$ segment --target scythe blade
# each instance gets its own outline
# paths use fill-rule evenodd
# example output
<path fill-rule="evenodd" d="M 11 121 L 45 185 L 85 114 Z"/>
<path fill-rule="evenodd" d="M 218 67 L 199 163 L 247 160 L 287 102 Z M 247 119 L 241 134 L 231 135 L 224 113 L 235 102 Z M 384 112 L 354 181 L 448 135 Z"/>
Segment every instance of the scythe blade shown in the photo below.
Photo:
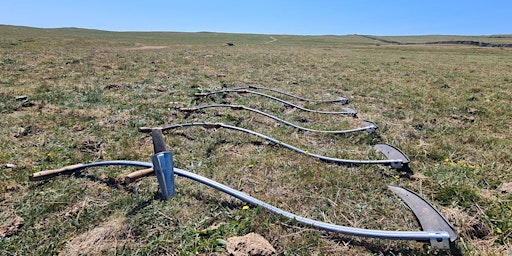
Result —
<path fill-rule="evenodd" d="M 448 233 L 450 238 L 450 241 L 453 242 L 459 237 L 455 229 L 431 204 L 421 197 L 415 193 L 407 189 L 400 187 L 392 186 L 388 186 L 390 190 L 391 190 L 403 200 L 413 212 L 418 220 L 421 226 L 424 231 L 444 231 Z"/>

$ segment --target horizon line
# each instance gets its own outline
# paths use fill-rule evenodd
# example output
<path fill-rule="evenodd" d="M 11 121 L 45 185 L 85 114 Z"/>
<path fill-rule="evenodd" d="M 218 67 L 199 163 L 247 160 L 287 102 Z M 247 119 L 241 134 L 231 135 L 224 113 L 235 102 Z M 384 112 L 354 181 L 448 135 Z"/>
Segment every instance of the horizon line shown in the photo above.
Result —
<path fill-rule="evenodd" d="M 91 30 L 104 32 L 119 33 L 206 33 L 229 34 L 235 34 L 258 35 L 273 35 L 280 36 L 278 35 L 289 36 L 348 36 L 352 35 L 361 36 L 371 36 L 394 37 L 399 37 L 422 36 L 445 36 L 478 37 L 512 37 L 512 33 L 508 34 L 440 34 L 412 34 L 392 35 L 370 34 L 355 33 L 339 34 L 299 34 L 277 33 L 265 33 L 243 32 L 236 32 L 214 31 L 183 31 L 161 30 L 112 30 L 95 28 L 79 27 L 72 26 L 56 27 L 39 27 L 24 25 L 0 24 L 1 26 L 22 27 L 36 29 L 72 29 Z"/>

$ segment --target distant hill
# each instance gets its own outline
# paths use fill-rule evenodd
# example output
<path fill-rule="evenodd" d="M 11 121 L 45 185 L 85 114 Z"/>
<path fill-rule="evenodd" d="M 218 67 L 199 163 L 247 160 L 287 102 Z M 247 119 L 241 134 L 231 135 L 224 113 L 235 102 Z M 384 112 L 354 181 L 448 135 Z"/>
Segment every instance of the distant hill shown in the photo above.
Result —
<path fill-rule="evenodd" d="M 314 45 L 318 46 L 327 45 L 389 45 L 442 44 L 453 44 L 477 46 L 482 47 L 491 47 L 512 48 L 512 34 L 481 36 L 435 35 L 395 36 L 383 36 L 361 35 L 356 34 L 348 35 L 330 35 L 318 36 L 250 34 L 209 32 L 205 31 L 199 32 L 118 32 L 101 30 L 70 27 L 56 28 L 39 28 L 20 26 L 4 25 L 0 24 L 0 32 L 2 35 L 2 40 L 6 40 L 23 37 L 44 37 L 53 36 L 79 38 L 85 37 L 100 40 L 110 40 L 128 42 L 144 42 L 156 44 L 221 44 L 225 45 L 229 43 L 233 45 L 244 44 L 265 44 L 271 42 L 277 45 Z"/>
<path fill-rule="evenodd" d="M 468 45 L 484 47 L 489 47 L 512 48 L 512 35 L 503 35 L 481 36 L 466 36 L 444 35 L 413 36 L 380 36 L 360 35 L 360 36 L 377 41 L 388 44 L 406 45 L 423 44 L 453 44 Z"/>

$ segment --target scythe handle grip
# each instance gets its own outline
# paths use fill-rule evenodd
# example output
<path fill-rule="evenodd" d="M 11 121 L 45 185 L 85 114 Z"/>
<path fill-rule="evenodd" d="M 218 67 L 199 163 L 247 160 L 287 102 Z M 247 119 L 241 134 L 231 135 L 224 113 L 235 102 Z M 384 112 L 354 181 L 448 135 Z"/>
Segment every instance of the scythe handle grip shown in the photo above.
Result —
<path fill-rule="evenodd" d="M 140 127 L 139 130 L 139 132 L 146 133 L 151 133 L 152 129 L 153 128 L 147 127 Z"/>
<path fill-rule="evenodd" d="M 68 166 L 58 169 L 42 171 L 34 173 L 33 174 L 29 176 L 29 180 L 32 181 L 38 181 L 48 179 L 59 175 L 72 173 L 78 170 L 82 167 L 83 164 L 75 164 L 77 165 L 72 165 Z"/>
<path fill-rule="evenodd" d="M 153 168 L 148 168 L 142 170 L 136 171 L 127 175 L 125 178 L 125 183 L 129 184 L 134 182 L 141 178 L 155 174 Z"/>

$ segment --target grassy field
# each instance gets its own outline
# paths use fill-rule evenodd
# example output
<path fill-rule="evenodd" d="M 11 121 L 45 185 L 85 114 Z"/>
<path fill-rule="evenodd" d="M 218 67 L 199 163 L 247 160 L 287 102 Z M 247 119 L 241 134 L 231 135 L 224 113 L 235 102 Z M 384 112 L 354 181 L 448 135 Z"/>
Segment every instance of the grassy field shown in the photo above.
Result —
<path fill-rule="evenodd" d="M 512 50 L 454 45 L 391 45 L 355 35 L 339 36 L 302 36 L 201 33 L 123 33 L 75 29 L 41 29 L 0 25 L 0 255 L 75 255 L 84 254 L 129 255 L 200 255 L 225 254 L 227 238 L 255 232 L 266 238 L 281 255 L 445 255 L 421 243 L 358 238 L 320 231 L 288 221 L 259 208 L 244 208 L 244 203 L 200 184 L 178 177 L 176 196 L 168 201 L 160 201 L 156 179 L 149 177 L 128 185 L 121 182 L 123 176 L 137 169 L 116 167 L 90 169 L 74 176 L 62 176 L 45 181 L 30 182 L 27 177 L 34 172 L 102 160 L 131 160 L 148 161 L 152 151 L 151 137 L 139 132 L 138 128 L 197 121 L 220 122 L 254 130 L 315 153 L 349 159 L 380 159 L 370 146 L 379 143 L 388 143 L 402 149 L 411 159 L 412 175 L 377 165 L 353 167 L 325 163 L 270 144 L 258 138 L 222 129 L 185 128 L 165 133 L 166 143 L 174 155 L 175 166 L 213 179 L 289 211 L 311 218 L 348 226 L 393 230 L 419 230 L 419 225 L 410 211 L 386 186 L 397 185 L 416 191 L 438 208 L 456 227 L 460 235 L 457 245 L 463 255 L 512 255 L 512 70 Z M 248 85 L 259 85 L 317 99 L 344 96 L 358 112 L 358 119 L 343 116 L 308 114 L 256 96 L 230 94 L 207 98 L 194 98 L 196 92 Z M 189 114 L 182 113 L 178 108 L 215 103 L 241 104 L 266 111 L 309 128 L 346 129 L 357 127 L 360 119 L 373 121 L 380 126 L 375 134 L 322 135 L 299 131 L 250 112 L 218 109 Z M 453 38 L 452 37 L 392 37 L 393 41 L 426 42 Z M 306 104 L 311 109 L 336 110 L 340 105 Z M 475 41 L 492 42 L 488 37 L 471 37 Z M 512 37 L 499 38 L 499 43 L 512 43 Z"/>

